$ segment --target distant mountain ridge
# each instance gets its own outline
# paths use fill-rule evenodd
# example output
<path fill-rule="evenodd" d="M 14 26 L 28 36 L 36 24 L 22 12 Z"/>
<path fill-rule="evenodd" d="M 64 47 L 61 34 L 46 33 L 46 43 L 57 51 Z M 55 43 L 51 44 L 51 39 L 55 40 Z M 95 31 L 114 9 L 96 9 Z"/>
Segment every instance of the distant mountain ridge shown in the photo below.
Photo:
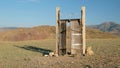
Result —
<path fill-rule="evenodd" d="M 5 31 L 17 29 L 17 27 L 0 27 L 0 32 L 3 31 Z"/>
<path fill-rule="evenodd" d="M 118 24 L 114 22 L 105 22 L 99 25 L 89 26 L 90 27 L 97 29 L 98 29 L 104 32 L 108 32 L 113 34 L 118 35 L 120 36 L 120 24 Z"/>

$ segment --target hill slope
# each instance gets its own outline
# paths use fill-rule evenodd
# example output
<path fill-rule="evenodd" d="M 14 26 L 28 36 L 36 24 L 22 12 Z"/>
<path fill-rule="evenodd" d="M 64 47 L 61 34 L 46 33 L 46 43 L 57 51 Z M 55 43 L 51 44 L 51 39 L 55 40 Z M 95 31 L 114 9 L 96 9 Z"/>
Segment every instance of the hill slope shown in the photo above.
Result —
<path fill-rule="evenodd" d="M 56 27 L 48 26 L 38 26 L 40 27 L 26 28 L 20 28 L 13 30 L 6 31 L 2 32 L 0 32 L 0 38 L 1 36 L 0 40 L 7 41 L 17 41 L 30 40 L 38 40 L 51 38 L 55 37 L 53 36 L 55 33 L 55 29 L 54 28 Z"/>
<path fill-rule="evenodd" d="M 6 31 L 2 32 L 0 32 L 0 40 L 3 41 L 18 41 L 31 40 L 35 40 L 50 39 L 55 39 L 55 35 L 56 31 L 55 33 L 55 27 L 53 26 L 37 26 L 39 27 L 27 28 L 20 28 L 13 30 Z M 86 32 L 87 30 L 87 38 L 118 38 L 118 36 L 108 33 L 103 32 L 99 30 L 90 28 L 87 28 Z M 67 38 L 71 37 L 70 36 L 70 31 L 68 28 L 67 33 Z"/>
<path fill-rule="evenodd" d="M 88 27 L 86 31 L 87 33 L 86 34 L 88 39 L 92 39 L 96 38 L 101 39 L 105 39 L 116 38 L 120 38 L 119 36 L 106 32 L 103 32 L 97 29 L 89 28 Z"/>

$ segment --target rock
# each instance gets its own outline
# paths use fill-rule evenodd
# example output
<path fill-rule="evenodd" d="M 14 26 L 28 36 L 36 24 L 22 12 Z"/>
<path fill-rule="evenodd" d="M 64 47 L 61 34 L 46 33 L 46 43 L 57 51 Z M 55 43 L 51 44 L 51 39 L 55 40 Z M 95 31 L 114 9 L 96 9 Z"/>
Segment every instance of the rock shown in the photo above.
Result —
<path fill-rule="evenodd" d="M 56 55 L 55 54 L 54 52 L 50 52 L 49 55 L 50 56 L 52 57 Z"/>
<path fill-rule="evenodd" d="M 48 55 L 43 55 L 46 57 L 48 57 Z"/>

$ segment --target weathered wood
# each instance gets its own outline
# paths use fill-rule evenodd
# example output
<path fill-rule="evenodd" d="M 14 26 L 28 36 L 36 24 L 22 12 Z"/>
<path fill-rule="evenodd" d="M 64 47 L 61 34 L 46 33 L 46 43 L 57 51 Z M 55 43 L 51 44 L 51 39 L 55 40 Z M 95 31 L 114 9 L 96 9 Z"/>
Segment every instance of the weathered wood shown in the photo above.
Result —
<path fill-rule="evenodd" d="M 82 12 L 81 17 L 83 18 L 79 19 L 60 19 L 60 9 L 58 6 L 56 9 L 56 54 L 58 55 L 62 55 L 66 54 L 66 23 L 69 22 L 70 22 L 71 28 L 71 54 L 77 54 L 78 52 L 82 53 L 81 52 L 85 55 L 86 43 L 86 33 L 85 29 L 86 31 L 85 26 L 85 7 L 83 6 L 81 10 L 81 14 Z M 82 52 L 81 50 L 82 48 Z"/>
<path fill-rule="evenodd" d="M 59 55 L 65 55 L 66 53 L 66 21 L 60 21 L 60 27 L 59 25 L 60 29 L 60 38 L 59 51 Z"/>
<path fill-rule="evenodd" d="M 79 28 L 81 28 L 81 24 L 80 19 L 72 19 L 71 21 L 70 19 L 71 29 L 71 54 L 76 54 L 80 52 L 80 47 L 82 46 L 81 42 L 82 44 L 82 39 L 81 41 L 82 37 L 81 31 L 83 31 Z"/>
<path fill-rule="evenodd" d="M 58 6 L 56 9 L 56 52 L 57 56 L 59 52 L 59 26 L 60 14 L 60 8 Z"/>
<path fill-rule="evenodd" d="M 56 9 L 56 54 L 58 55 L 62 55 L 66 54 L 66 21 L 60 21 L 60 8 L 58 6 Z"/>
<path fill-rule="evenodd" d="M 83 6 L 81 10 L 81 13 L 82 17 L 81 15 L 82 28 L 82 38 L 83 50 L 83 55 L 85 55 L 86 43 L 86 32 L 85 21 L 86 23 L 85 16 L 85 6 Z"/>

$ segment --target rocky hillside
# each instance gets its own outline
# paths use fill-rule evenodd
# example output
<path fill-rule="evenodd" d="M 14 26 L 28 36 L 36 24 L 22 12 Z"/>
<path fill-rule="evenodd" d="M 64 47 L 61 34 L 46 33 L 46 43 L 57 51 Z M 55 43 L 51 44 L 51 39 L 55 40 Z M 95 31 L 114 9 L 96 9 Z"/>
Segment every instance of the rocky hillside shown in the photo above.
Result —
<path fill-rule="evenodd" d="M 56 34 L 55 30 L 55 26 L 36 26 L 38 27 L 26 28 L 19 28 L 12 30 L 4 31 L 0 32 L 0 41 L 18 41 L 31 40 L 35 40 L 50 39 L 55 39 L 55 32 Z M 87 31 L 87 38 L 89 39 L 93 38 L 91 39 L 96 38 L 100 38 L 98 39 L 103 38 L 120 38 L 118 36 L 105 32 L 99 31 L 101 30 L 91 28 L 87 28 L 86 33 Z M 68 27 L 67 32 L 67 38 L 70 38 L 70 30 Z"/>
<path fill-rule="evenodd" d="M 100 30 L 104 32 L 108 32 L 116 35 L 120 35 L 120 24 L 116 24 L 115 22 L 105 22 L 99 25 L 93 26 L 92 27 Z"/>

